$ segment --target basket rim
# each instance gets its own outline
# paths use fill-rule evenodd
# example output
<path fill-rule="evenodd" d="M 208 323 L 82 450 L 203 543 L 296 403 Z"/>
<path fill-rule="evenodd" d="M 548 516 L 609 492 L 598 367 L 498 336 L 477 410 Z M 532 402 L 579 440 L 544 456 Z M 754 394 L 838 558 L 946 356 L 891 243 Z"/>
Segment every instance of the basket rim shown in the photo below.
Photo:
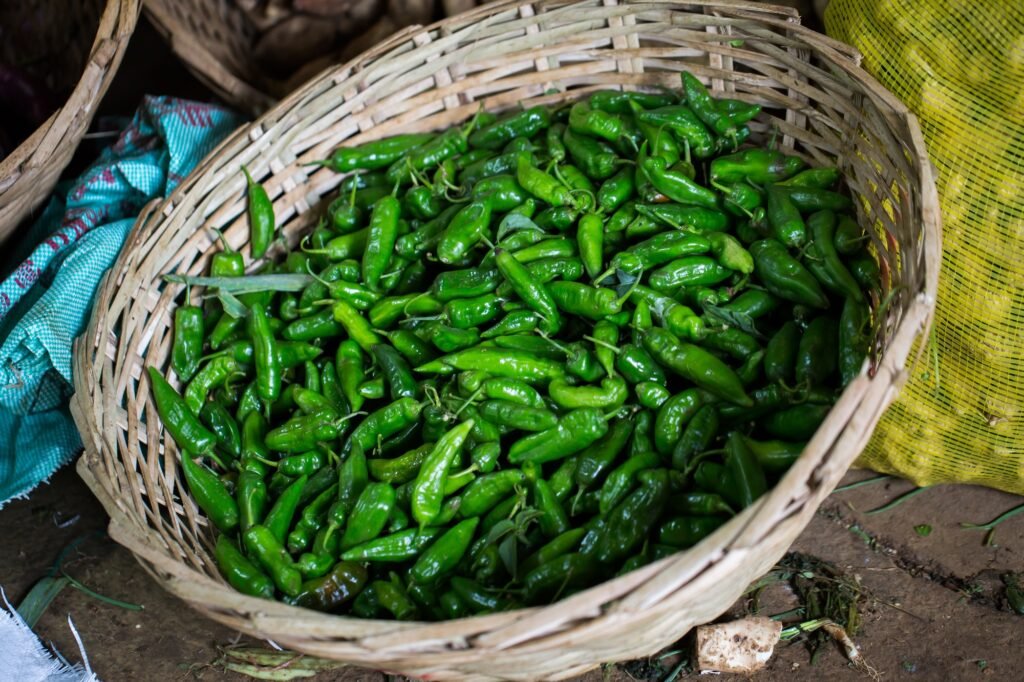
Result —
<path fill-rule="evenodd" d="M 919 125 L 908 109 L 859 66 L 858 53 L 797 24 L 781 19 L 769 19 L 799 38 L 865 88 L 872 91 L 889 110 L 886 114 L 902 120 L 911 132 L 911 145 L 917 154 L 921 170 L 916 187 L 922 198 L 922 232 L 927 238 L 925 258 L 930 266 L 922 289 L 915 294 L 895 332 L 892 345 L 871 377 L 861 374 L 846 389 L 811 442 L 833 442 L 852 420 L 876 420 L 907 376 L 905 365 L 913 339 L 929 329 L 937 291 L 940 230 L 937 196 Z M 785 524 L 797 509 L 790 490 L 804 490 L 807 499 L 824 496 L 828 467 L 849 465 L 824 459 L 812 463 L 807 455 L 811 445 L 774 489 L 690 551 L 684 550 L 637 571 L 607 581 L 551 605 L 532 607 L 503 614 L 527 625 L 540 614 L 569 610 L 576 604 L 587 605 L 595 592 L 638 582 L 664 569 L 702 563 L 701 571 L 712 571 L 727 555 L 709 556 L 706 550 L 712 546 L 735 552 L 756 544 L 758 538 L 750 528 L 750 521 L 765 509 L 773 508 Z M 383 55 L 413 40 L 422 32 L 433 32 L 519 7 L 537 5 L 523 0 L 503 0 L 427 26 L 408 28 L 352 60 L 323 71 L 260 118 L 242 126 L 217 147 L 170 196 L 158 204 L 151 204 L 136 222 L 124 250 L 108 276 L 118 276 L 128 265 L 130 246 L 161 226 L 163 221 L 182 208 L 182 200 L 219 160 L 221 150 L 263 135 L 267 123 L 279 120 L 277 115 L 316 91 L 321 84 L 361 70 Z M 264 619 L 300 620 L 314 624 L 326 619 L 333 624 L 344 622 L 357 623 L 363 631 L 380 626 L 393 635 L 416 627 L 437 626 L 434 622 L 403 623 L 328 615 L 242 595 L 183 564 L 175 568 L 197 582 L 208 601 L 215 595 L 230 597 L 220 605 L 260 615 Z M 111 515 L 111 535 L 131 550 L 147 569 L 152 570 L 142 556 L 160 550 L 149 542 L 154 532 L 132 522 L 113 491 L 105 486 L 99 453 L 90 451 L 94 440 L 86 438 L 86 454 L 78 461 L 78 470 Z M 89 366 L 94 345 L 85 334 L 77 342 L 82 365 Z M 770 6 L 727 0 L 712 0 L 703 4 L 727 7 L 750 7 L 761 11 Z M 445 622 L 451 632 L 473 623 L 472 631 L 485 615 Z M 76 398 L 88 399 L 88 386 L 80 384 L 91 372 L 75 372 Z M 676 8 L 692 7 L 694 3 L 632 1 L 630 5 L 647 4 Z M 75 420 L 95 428 L 74 400 Z M 871 414 L 863 418 L 853 413 L 867 402 Z M 195 606 L 194 599 L 177 591 L 174 583 L 164 585 Z M 558 0 L 556 6 L 570 6 L 578 3 Z M 217 620 L 217 614 L 204 609 L 205 614 Z"/>
<path fill-rule="evenodd" d="M 11 235 L 25 217 L 46 199 L 90 125 L 98 103 L 104 95 L 117 72 L 140 13 L 142 0 L 106 0 L 89 54 L 77 83 L 65 102 L 43 123 L 0 162 L 0 244 Z M 60 165 L 51 179 L 38 177 L 55 165 Z M 29 201 L 16 205 L 23 196 L 30 196 Z"/>

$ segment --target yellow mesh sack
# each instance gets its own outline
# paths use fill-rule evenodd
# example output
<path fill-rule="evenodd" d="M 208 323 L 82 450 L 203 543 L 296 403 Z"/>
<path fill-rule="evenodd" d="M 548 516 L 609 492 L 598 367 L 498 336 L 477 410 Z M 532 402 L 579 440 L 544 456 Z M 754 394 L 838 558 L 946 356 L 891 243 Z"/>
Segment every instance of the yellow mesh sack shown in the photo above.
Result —
<path fill-rule="evenodd" d="M 907 477 L 920 485 L 948 482 L 975 483 L 1024 494 L 1024 199 L 1024 3 L 1015 0 L 831 0 L 824 15 L 828 35 L 857 47 L 864 54 L 864 66 L 918 115 L 931 159 L 935 166 L 943 220 L 943 260 L 933 335 L 901 396 L 884 417 L 858 464 Z"/>

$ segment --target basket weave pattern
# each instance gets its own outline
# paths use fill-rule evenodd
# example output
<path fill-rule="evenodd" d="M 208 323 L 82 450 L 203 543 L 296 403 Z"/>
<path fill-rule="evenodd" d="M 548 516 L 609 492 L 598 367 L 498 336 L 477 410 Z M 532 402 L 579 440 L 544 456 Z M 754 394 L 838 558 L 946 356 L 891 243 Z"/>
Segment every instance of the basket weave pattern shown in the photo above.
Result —
<path fill-rule="evenodd" d="M 48 197 L 89 126 L 99 103 L 115 75 L 137 21 L 142 0 L 106 0 L 91 46 L 82 43 L 92 37 L 83 35 L 83 26 L 96 25 L 95 17 L 102 5 L 95 0 L 68 3 L 19 0 L 13 7 L 22 12 L 52 17 L 46 23 L 46 34 L 32 41 L 32 48 L 40 52 L 34 59 L 43 59 L 57 72 L 49 86 L 57 90 L 63 89 L 69 80 L 77 83 L 64 105 L 5 158 L 0 163 L 0 243 L 6 240 L 22 221 Z M 11 47 L 20 44 L 19 36 L 7 36 L 4 41 L 4 58 L 16 64 L 16 56 L 6 54 Z M 5 8 L 4 16 L 10 19 L 10 8 Z"/>
<path fill-rule="evenodd" d="M 144 213 L 101 288 L 92 321 L 77 346 L 73 411 L 86 445 L 78 470 L 111 514 L 110 535 L 129 549 L 160 584 L 214 620 L 309 654 L 432 679 L 564 678 L 606 662 L 650 654 L 724 611 L 745 587 L 779 559 L 863 447 L 882 413 L 899 389 L 912 346 L 930 322 L 938 275 L 939 221 L 934 186 L 917 123 L 904 107 L 858 68 L 856 52 L 801 27 L 790 10 L 728 0 L 683 3 L 586 0 L 579 2 L 504 2 L 481 7 L 430 27 L 408 29 L 360 57 L 321 76 L 226 141 L 168 200 Z M 878 335 L 875 359 L 849 386 L 799 460 L 771 492 L 695 547 L 548 606 L 440 623 L 372 621 L 321 614 L 238 594 L 224 583 L 210 557 L 212 531 L 184 488 L 175 443 L 161 429 L 143 367 L 169 365 L 172 309 L 184 290 L 159 279 L 165 272 L 203 273 L 217 247 L 213 227 L 223 229 L 230 244 L 248 253 L 242 163 L 267 187 L 284 234 L 292 244 L 316 223 L 324 199 L 342 180 L 337 174 L 303 165 L 343 143 L 359 143 L 402 131 L 429 130 L 467 120 L 482 105 L 491 109 L 559 102 L 607 87 L 678 87 L 678 71 L 685 68 L 708 80 L 718 93 L 765 105 L 754 129 L 762 142 L 777 128 L 779 142 L 816 164 L 837 164 L 845 174 L 864 224 L 875 226 L 873 241 L 894 292 Z"/>

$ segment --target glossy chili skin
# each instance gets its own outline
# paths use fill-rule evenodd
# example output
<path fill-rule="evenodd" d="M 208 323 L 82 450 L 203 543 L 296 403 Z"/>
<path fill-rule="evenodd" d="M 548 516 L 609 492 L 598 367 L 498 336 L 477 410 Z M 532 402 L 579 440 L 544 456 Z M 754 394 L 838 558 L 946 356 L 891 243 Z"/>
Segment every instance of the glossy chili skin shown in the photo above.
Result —
<path fill-rule="evenodd" d="M 792 302 L 816 308 L 828 308 L 828 300 L 814 276 L 797 260 L 792 256 L 781 242 L 773 239 L 758 240 L 750 245 L 750 253 L 754 257 L 755 271 L 771 294 Z"/>
<path fill-rule="evenodd" d="M 451 464 L 459 453 L 474 424 L 473 420 L 467 420 L 454 427 L 438 440 L 431 453 L 423 463 L 413 485 L 411 509 L 413 517 L 422 528 L 431 525 L 441 512 L 444 487 Z"/>
<path fill-rule="evenodd" d="M 539 464 L 564 458 L 576 453 L 585 448 L 603 436 L 608 430 L 607 422 L 599 409 L 590 407 L 584 407 L 569 412 L 561 418 L 555 428 L 525 437 L 512 444 L 508 452 L 508 458 L 510 463 L 534 462 Z"/>
<path fill-rule="evenodd" d="M 733 370 L 720 360 L 698 346 L 679 341 L 671 332 L 655 327 L 644 332 L 641 338 L 645 349 L 663 366 L 696 384 L 700 387 L 736 404 L 749 406 L 753 404 Z"/>
<path fill-rule="evenodd" d="M 216 443 L 216 436 L 203 425 L 185 401 L 155 368 L 147 367 L 157 411 L 165 427 L 180 447 L 196 453 L 203 454 L 211 451 Z"/>
<path fill-rule="evenodd" d="M 596 560 L 605 563 L 624 559 L 642 543 L 649 529 L 654 525 L 661 514 L 669 498 L 668 473 L 662 469 L 656 469 L 641 478 L 641 486 L 622 501 L 607 516 L 606 526 L 600 531 L 592 554 Z"/>
<path fill-rule="evenodd" d="M 849 384 L 860 372 L 871 346 L 870 311 L 866 303 L 852 298 L 846 298 L 839 322 L 838 343 L 838 364 L 843 386 Z"/>
<path fill-rule="evenodd" d="M 785 155 L 780 152 L 764 149 L 748 149 L 726 156 L 715 158 L 710 165 L 710 175 L 712 180 L 724 183 L 731 183 L 749 181 L 759 185 L 780 182 L 794 175 L 805 167 L 806 163 L 798 157 Z"/>
<path fill-rule="evenodd" d="M 842 261 L 834 245 L 836 218 L 835 213 L 830 210 L 824 210 L 815 213 L 808 218 L 807 223 L 810 231 L 811 241 L 804 259 L 806 266 L 824 287 L 846 298 L 851 298 L 857 302 L 864 301 L 864 296 L 861 287 Z"/>
<path fill-rule="evenodd" d="M 472 147 L 493 150 L 501 149 L 505 144 L 518 137 L 531 137 L 552 124 L 549 110 L 545 107 L 537 106 L 508 116 L 490 125 L 475 131 L 469 136 L 468 141 Z"/>
<path fill-rule="evenodd" d="M 422 584 L 431 584 L 455 568 L 468 549 L 477 526 L 480 520 L 477 516 L 463 520 L 449 529 L 421 554 L 409 572 L 410 577 L 414 582 Z"/>
<path fill-rule="evenodd" d="M 243 165 L 242 169 L 246 180 L 248 200 L 248 214 L 250 226 L 250 240 L 251 254 L 254 259 L 262 258 L 266 253 L 275 232 L 275 217 L 273 205 L 265 189 L 260 184 L 255 182 L 247 169 Z"/>
<path fill-rule="evenodd" d="M 796 356 L 795 375 L 798 383 L 813 387 L 825 385 L 836 371 L 838 363 L 838 325 L 832 317 L 820 316 L 813 319 L 808 325 L 800 339 Z"/>

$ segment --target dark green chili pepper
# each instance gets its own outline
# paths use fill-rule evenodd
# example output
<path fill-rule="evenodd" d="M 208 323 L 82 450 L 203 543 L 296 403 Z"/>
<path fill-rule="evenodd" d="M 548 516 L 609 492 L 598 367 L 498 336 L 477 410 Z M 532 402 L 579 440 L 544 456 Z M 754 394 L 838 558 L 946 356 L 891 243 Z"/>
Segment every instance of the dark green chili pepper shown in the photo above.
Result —
<path fill-rule="evenodd" d="M 871 345 L 870 328 L 870 312 L 866 303 L 848 297 L 845 302 L 839 323 L 838 344 L 838 363 L 843 387 L 849 384 L 860 372 Z"/>
<path fill-rule="evenodd" d="M 544 284 L 534 280 L 529 270 L 511 253 L 502 249 L 496 249 L 495 253 L 498 269 L 517 295 L 533 310 L 541 317 L 540 327 L 545 333 L 552 334 L 557 333 L 561 326 L 561 318 L 554 300 Z"/>
<path fill-rule="evenodd" d="M 295 564 L 295 566 L 303 577 L 309 579 L 322 577 L 329 573 L 335 563 L 334 557 L 329 555 L 318 555 L 311 553 L 303 553 Z"/>
<path fill-rule="evenodd" d="M 641 471 L 658 467 L 661 463 L 661 459 L 657 453 L 647 452 L 632 456 L 610 472 L 600 491 L 600 513 L 607 515 L 626 497 L 633 488 Z"/>
<path fill-rule="evenodd" d="M 215 434 L 206 429 L 186 402 L 154 367 L 148 367 L 148 371 L 153 394 L 156 404 L 157 411 L 165 427 L 181 448 L 202 454 L 211 452 L 216 440 Z"/>
<path fill-rule="evenodd" d="M 865 253 L 851 258 L 847 262 L 848 269 L 863 289 L 871 291 L 877 291 L 882 287 L 881 275 L 878 263 L 870 254 Z"/>
<path fill-rule="evenodd" d="M 643 109 L 652 109 L 672 104 L 678 99 L 670 92 L 656 93 L 610 90 L 604 90 L 593 93 L 587 101 L 592 109 L 618 114 L 627 114 L 632 113 L 631 102 L 634 102 Z"/>
<path fill-rule="evenodd" d="M 845 195 L 823 189 L 804 187 L 785 187 L 777 184 L 775 187 L 786 193 L 791 203 L 802 212 L 808 212 L 825 210 L 838 211 L 844 211 L 853 207 L 850 198 Z"/>
<path fill-rule="evenodd" d="M 755 320 L 776 311 L 780 303 L 779 299 L 768 292 L 758 289 L 749 289 L 723 305 L 722 309 L 734 314 L 743 315 Z"/>
<path fill-rule="evenodd" d="M 220 570 L 230 585 L 243 594 L 270 599 L 274 597 L 274 584 L 262 571 L 253 564 L 249 560 L 226 535 L 220 535 L 217 540 L 214 555 Z"/>
<path fill-rule="evenodd" d="M 594 558 L 603 563 L 609 563 L 623 559 L 644 541 L 650 529 L 660 516 L 669 498 L 669 485 L 667 472 L 661 468 L 648 472 L 650 476 L 640 475 L 642 485 L 607 514 L 605 525 L 600 531 L 593 550 Z"/>
<path fill-rule="evenodd" d="M 798 383 L 813 387 L 827 385 L 832 376 L 836 372 L 838 360 L 838 325 L 833 318 L 821 316 L 814 319 L 809 323 L 800 340 L 796 356 L 795 376 Z"/>
<path fill-rule="evenodd" d="M 371 348 L 373 354 L 389 388 L 392 400 L 396 400 L 400 398 L 413 397 L 418 394 L 418 384 L 412 373 L 411 369 L 405 359 L 392 346 L 380 344 Z"/>
<path fill-rule="evenodd" d="M 681 471 L 687 471 L 696 456 L 708 450 L 718 433 L 720 423 L 717 409 L 712 405 L 705 405 L 690 419 L 672 452 L 672 465 L 674 469 Z"/>
<path fill-rule="evenodd" d="M 387 483 L 369 483 L 363 490 L 351 511 L 341 543 L 342 551 L 361 545 L 378 537 L 387 524 L 395 503 L 395 490 Z"/>
<path fill-rule="evenodd" d="M 314 449 L 318 443 L 334 440 L 339 436 L 343 424 L 339 422 L 337 416 L 329 413 L 315 413 L 295 417 L 267 433 L 265 440 L 266 446 L 273 451 L 291 453 L 301 453 Z"/>
<path fill-rule="evenodd" d="M 775 440 L 771 441 L 757 441 L 750 438 L 744 438 L 744 443 L 749 451 L 753 454 L 758 463 L 763 470 L 773 473 L 781 473 L 787 470 L 801 455 L 806 445 L 804 442 L 788 442 Z"/>
<path fill-rule="evenodd" d="M 380 299 L 367 313 L 369 324 L 372 329 L 386 329 L 391 327 L 406 316 L 434 315 L 444 310 L 441 302 L 433 297 L 424 293 L 411 293 L 399 296 L 391 296 Z"/>
<path fill-rule="evenodd" d="M 442 200 L 431 187 L 420 185 L 409 190 L 401 200 L 402 210 L 418 220 L 429 220 L 438 216 L 445 207 Z"/>
<path fill-rule="evenodd" d="M 440 351 L 447 353 L 451 353 L 471 348 L 480 342 L 480 333 L 475 329 L 458 329 L 442 325 L 436 325 L 431 329 L 430 340 Z M 436 367 L 439 361 L 435 360 L 416 367 L 416 371 L 423 371 L 421 367 Z"/>
<path fill-rule="evenodd" d="M 274 207 L 265 189 L 253 179 L 244 165 L 242 169 L 246 180 L 248 199 L 248 212 L 250 227 L 250 244 L 252 259 L 258 259 L 264 256 L 272 240 L 276 228 L 275 223 Z"/>
<path fill-rule="evenodd" d="M 212 390 L 227 383 L 231 379 L 245 375 L 245 369 L 237 359 L 231 355 L 220 355 L 209 360 L 206 364 L 202 366 L 185 388 L 183 397 L 186 404 L 193 415 L 199 415 L 202 408 Z"/>
<path fill-rule="evenodd" d="M 672 546 L 674 548 L 688 548 L 695 545 L 712 533 L 726 521 L 720 517 L 712 516 L 677 516 L 664 521 L 658 529 L 658 541 L 663 544 Z"/>
<path fill-rule="evenodd" d="M 286 457 L 278 461 L 278 471 L 283 474 L 290 476 L 311 475 L 323 467 L 326 461 L 326 457 L 321 451 L 314 451 Z"/>
<path fill-rule="evenodd" d="M 302 584 L 301 591 L 295 598 L 296 605 L 328 613 L 336 613 L 345 603 L 353 600 L 361 593 L 368 579 L 366 569 L 356 562 L 341 561 L 336 564 L 327 575 L 310 580 Z"/>
<path fill-rule="evenodd" d="M 262 525 L 254 525 L 241 535 L 247 552 L 254 557 L 270 575 L 278 589 L 286 595 L 294 597 L 301 591 L 301 575 L 295 566 L 290 556 L 271 530 Z"/>
<path fill-rule="evenodd" d="M 501 313 L 503 300 L 493 294 L 489 293 L 473 298 L 462 298 L 449 301 L 444 307 L 443 313 L 449 324 L 453 327 L 461 329 L 475 328 L 485 324 L 495 318 Z"/>
<path fill-rule="evenodd" d="M 571 386 L 565 379 L 556 379 L 549 384 L 549 392 L 551 400 L 556 404 L 564 409 L 595 408 L 609 409 L 619 407 L 624 404 L 628 396 L 628 388 L 626 382 L 619 376 L 610 376 L 602 380 L 600 387 L 594 386 Z"/>
<path fill-rule="evenodd" d="M 804 170 L 779 183 L 777 183 L 787 187 L 826 190 L 833 186 L 840 179 L 840 171 L 834 167 L 826 167 L 824 168 L 812 168 Z"/>
<path fill-rule="evenodd" d="M 564 162 L 566 157 L 566 150 L 562 141 L 562 137 L 566 126 L 561 123 L 556 123 L 548 128 L 545 134 L 545 143 L 548 156 L 557 164 Z"/>
<path fill-rule="evenodd" d="M 714 99 L 712 99 L 707 89 L 697 78 L 687 71 L 681 72 L 682 82 L 687 104 L 700 119 L 706 125 L 718 135 L 727 137 L 734 138 L 737 132 L 735 123 L 729 115 L 719 109 Z"/>
<path fill-rule="evenodd" d="M 537 603 L 547 598 L 561 589 L 579 587 L 590 582 L 596 570 L 590 558 L 579 553 L 569 553 L 558 557 L 534 569 L 523 578 L 527 601 L 533 603 Z"/>
<path fill-rule="evenodd" d="M 797 351 L 801 336 L 799 326 L 793 321 L 787 321 L 768 342 L 764 361 L 765 375 L 769 381 L 777 383 L 785 383 L 793 380 L 796 366 Z"/>
<path fill-rule="evenodd" d="M 761 345 L 754 336 L 735 327 L 729 327 L 722 329 L 709 331 L 703 338 L 703 344 L 706 348 L 722 352 L 742 362 L 754 354 L 761 350 Z"/>
<path fill-rule="evenodd" d="M 775 186 L 769 186 L 767 192 L 767 203 L 766 208 L 768 220 L 774 237 L 787 246 L 793 248 L 800 248 L 807 240 L 807 227 L 799 211 L 790 198 L 788 192 Z"/>
<path fill-rule="evenodd" d="M 681 342 L 670 332 L 656 327 L 644 332 L 641 337 L 643 345 L 660 364 L 710 392 L 734 403 L 745 406 L 750 406 L 754 403 L 746 393 L 734 371 L 711 354 L 697 346 Z"/>
<path fill-rule="evenodd" d="M 815 213 L 808 218 L 807 224 L 811 234 L 811 241 L 808 246 L 804 260 L 805 265 L 824 287 L 844 297 L 852 298 L 856 301 L 863 301 L 864 297 L 860 285 L 843 263 L 833 243 L 836 221 L 835 213 L 829 210 L 824 210 Z"/>
<path fill-rule="evenodd" d="M 458 128 L 452 128 L 410 150 L 407 155 L 400 157 L 389 166 L 386 173 L 386 177 L 391 185 L 407 183 L 412 177 L 413 173 L 417 171 L 421 172 L 428 171 L 441 163 L 445 160 L 466 152 L 468 149 L 466 132 Z"/>
<path fill-rule="evenodd" d="M 347 550 L 342 555 L 342 560 L 347 561 L 397 563 L 414 559 L 442 533 L 443 528 L 432 527 L 423 529 L 412 528 L 388 535 L 376 538 Z"/>
<path fill-rule="evenodd" d="M 239 523 L 243 532 L 254 525 L 262 522 L 267 500 L 267 488 L 264 482 L 262 474 L 244 468 L 239 474 L 236 489 L 236 500 L 239 511 Z"/>
<path fill-rule="evenodd" d="M 710 165 L 710 177 L 712 181 L 729 184 L 748 180 L 758 185 L 780 182 L 794 175 L 805 167 L 806 163 L 798 157 L 785 155 L 777 151 L 760 148 L 754 148 L 715 158 Z"/>
<path fill-rule="evenodd" d="M 524 153 L 517 157 L 516 174 L 519 185 L 525 189 L 531 195 L 555 207 L 568 206 L 573 205 L 574 199 L 571 190 L 563 185 L 558 180 L 547 173 L 533 166 L 529 156 Z"/>
<path fill-rule="evenodd" d="M 414 333 L 408 330 L 400 329 L 385 333 L 386 337 L 395 349 L 410 363 L 415 366 L 428 362 L 436 358 L 436 352 L 424 341 Z"/>
<path fill-rule="evenodd" d="M 278 543 L 284 544 L 294 517 L 300 503 L 301 493 L 308 480 L 308 476 L 303 474 L 288 486 L 277 499 L 264 519 L 261 525 L 271 533 Z"/>
<path fill-rule="evenodd" d="M 527 247 L 514 251 L 513 255 L 517 261 L 525 265 L 537 260 L 553 258 L 571 258 L 578 254 L 575 240 L 560 238 L 562 239 L 546 239 Z"/>
<path fill-rule="evenodd" d="M 596 321 L 618 313 L 622 310 L 622 301 L 611 288 L 595 287 L 576 282 L 570 282 L 557 280 L 547 284 L 547 288 L 558 308 L 565 313 L 591 319 Z"/>
<path fill-rule="evenodd" d="M 508 452 L 508 461 L 514 465 L 529 461 L 539 464 L 563 458 L 582 450 L 603 436 L 608 430 L 606 419 L 598 408 L 586 407 L 570 411 L 559 420 L 559 425 L 552 429 L 527 436 L 512 444 Z"/>
<path fill-rule="evenodd" d="M 336 499 L 338 487 L 335 483 L 321 492 L 301 510 L 298 522 L 288 535 L 286 545 L 289 551 L 294 554 L 302 551 L 308 547 L 314 535 L 323 527 L 328 506 Z M 301 499 L 303 495 L 300 494 L 300 504 L 302 504 Z M 307 487 L 311 481 L 307 481 Z"/>
<path fill-rule="evenodd" d="M 444 304 L 454 299 L 471 298 L 477 297 L 494 291 L 502 281 L 501 273 L 496 269 L 473 268 L 469 269 L 445 271 L 439 274 L 432 284 L 430 291 L 432 298 Z"/>
<path fill-rule="evenodd" d="M 484 442 L 473 448 L 470 454 L 472 463 L 480 471 L 486 474 L 492 472 L 497 465 L 501 453 L 501 448 L 499 442 Z"/>
<path fill-rule="evenodd" d="M 543 409 L 545 405 L 543 399 L 537 391 L 527 383 L 514 378 L 504 377 L 487 379 L 481 386 L 484 396 L 492 400 L 500 400 L 535 408 Z"/>
<path fill-rule="evenodd" d="M 748 506 L 767 491 L 767 483 L 764 473 L 754 456 L 748 449 L 742 436 L 736 432 L 729 434 L 726 444 L 726 452 L 725 465 L 736 488 L 736 496 L 742 509 Z"/>
<path fill-rule="evenodd" d="M 816 308 L 827 308 L 828 300 L 814 276 L 797 260 L 790 255 L 783 244 L 773 239 L 765 239 L 754 242 L 749 248 L 755 262 L 755 272 L 770 292 L 779 297 L 796 303 Z"/>
<path fill-rule="evenodd" d="M 515 378 L 531 383 L 544 382 L 563 377 L 564 369 L 560 363 L 537 357 L 529 353 L 510 349 L 501 348 L 479 347 L 460 351 L 443 357 L 438 360 L 416 368 L 416 371 L 434 373 L 449 374 L 455 371 L 476 370 L 487 371 L 495 376 Z"/>
<path fill-rule="evenodd" d="M 694 256 L 708 252 L 712 248 L 707 235 L 699 235 L 678 231 L 668 231 L 660 234 L 632 246 L 626 251 L 618 253 L 611 261 L 610 269 L 624 271 L 632 275 L 638 275 L 643 271 L 648 271 L 655 266 L 662 265 L 683 257 Z"/>
<path fill-rule="evenodd" d="M 793 441 L 805 441 L 810 439 L 827 416 L 832 406 L 828 404 L 816 404 L 806 403 L 793 406 L 770 414 L 761 424 L 766 432 L 777 438 Z"/>
<path fill-rule="evenodd" d="M 834 239 L 834 248 L 840 255 L 853 255 L 862 251 L 868 236 L 857 222 L 847 214 L 839 214 Z"/>

